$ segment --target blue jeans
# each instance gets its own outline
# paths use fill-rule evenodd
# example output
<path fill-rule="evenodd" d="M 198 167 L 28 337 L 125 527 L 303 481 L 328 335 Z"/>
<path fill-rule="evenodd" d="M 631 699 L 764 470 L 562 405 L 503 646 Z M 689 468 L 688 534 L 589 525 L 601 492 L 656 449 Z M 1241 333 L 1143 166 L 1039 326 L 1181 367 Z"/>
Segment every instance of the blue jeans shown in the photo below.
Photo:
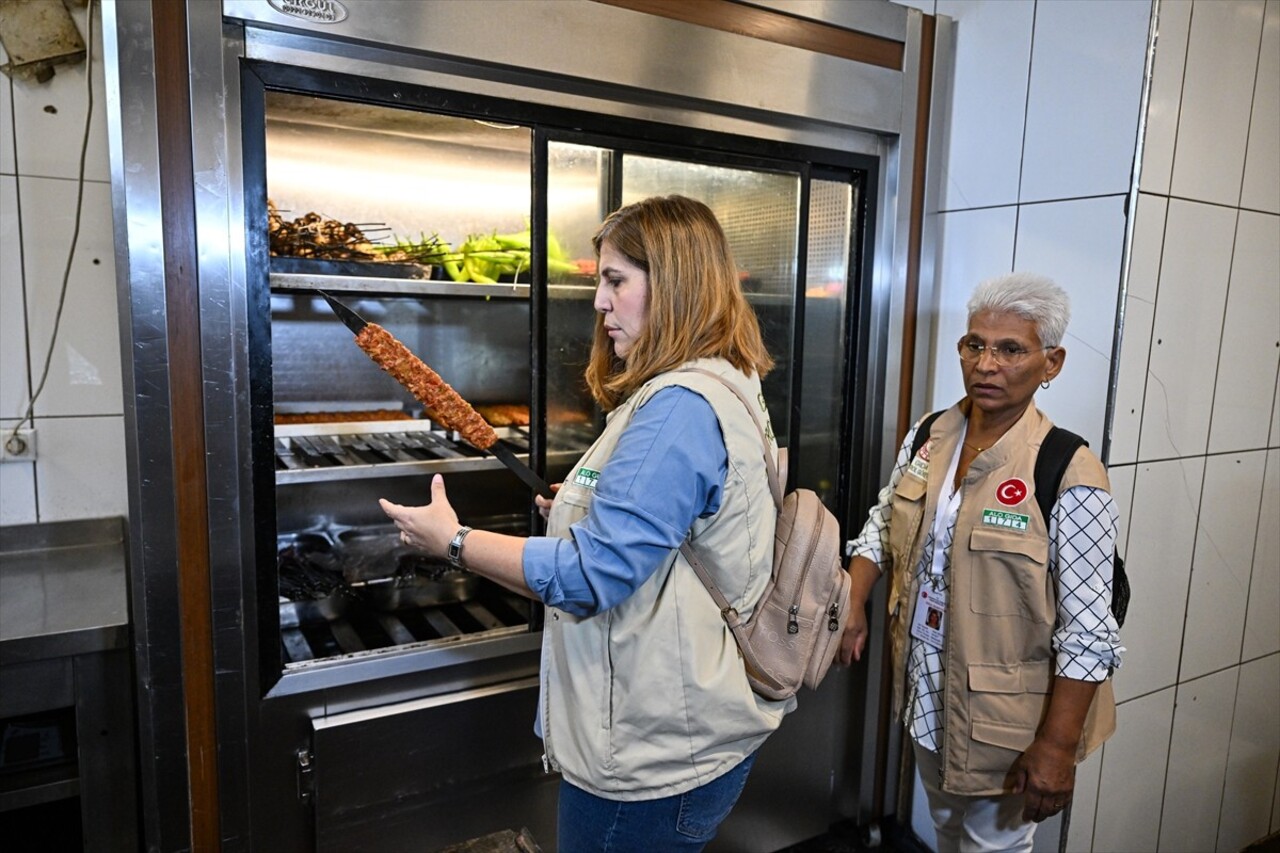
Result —
<path fill-rule="evenodd" d="M 608 800 L 586 792 L 562 779 L 559 790 L 558 821 L 558 850 L 562 853 L 651 853 L 671 851 L 699 851 L 714 838 L 720 824 L 729 813 L 739 798 L 755 758 L 753 753 L 729 772 L 704 785 L 684 793 L 654 800 L 634 801 Z"/>

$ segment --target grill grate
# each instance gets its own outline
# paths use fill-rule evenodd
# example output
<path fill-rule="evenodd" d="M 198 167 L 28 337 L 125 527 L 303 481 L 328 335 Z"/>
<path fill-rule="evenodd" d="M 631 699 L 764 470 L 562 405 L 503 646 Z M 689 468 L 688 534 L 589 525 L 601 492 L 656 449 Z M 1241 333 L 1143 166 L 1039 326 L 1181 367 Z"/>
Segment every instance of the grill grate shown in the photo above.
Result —
<path fill-rule="evenodd" d="M 509 629 L 526 630 L 529 624 L 529 603 L 515 595 L 496 589 L 476 600 L 403 612 L 378 612 L 363 606 L 354 606 L 341 617 L 331 620 L 319 619 L 284 628 L 281 633 L 282 654 L 287 665 L 297 665 L 323 659 L 359 657 L 395 648 L 426 646 L 453 641 L 459 638 Z"/>

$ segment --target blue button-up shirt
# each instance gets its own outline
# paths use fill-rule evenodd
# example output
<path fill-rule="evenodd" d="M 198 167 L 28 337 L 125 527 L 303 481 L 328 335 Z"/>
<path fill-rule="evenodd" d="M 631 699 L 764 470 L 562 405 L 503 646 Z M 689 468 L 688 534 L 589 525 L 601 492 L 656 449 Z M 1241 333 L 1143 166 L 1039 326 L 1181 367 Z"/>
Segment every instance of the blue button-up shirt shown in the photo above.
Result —
<path fill-rule="evenodd" d="M 720 508 L 728 465 L 727 453 L 714 410 L 700 394 L 679 386 L 669 386 L 654 393 L 633 415 L 599 477 L 587 516 L 570 527 L 571 538 L 531 537 L 523 548 L 523 568 L 527 586 L 545 603 L 577 616 L 590 616 L 618 605 L 639 588 L 686 537 L 695 519 L 710 516 Z"/>

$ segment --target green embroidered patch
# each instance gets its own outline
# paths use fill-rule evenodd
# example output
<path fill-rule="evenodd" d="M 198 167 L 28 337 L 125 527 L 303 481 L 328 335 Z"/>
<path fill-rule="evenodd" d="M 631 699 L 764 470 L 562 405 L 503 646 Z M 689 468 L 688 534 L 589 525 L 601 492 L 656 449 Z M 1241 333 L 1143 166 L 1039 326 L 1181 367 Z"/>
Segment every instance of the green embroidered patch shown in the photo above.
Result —
<path fill-rule="evenodd" d="M 1026 531 L 1030 516 L 991 509 L 984 509 L 982 519 L 982 525 L 995 526 L 1020 531 Z"/>
<path fill-rule="evenodd" d="M 594 490 L 599 476 L 599 472 L 593 469 L 582 467 L 574 475 L 573 482 L 577 485 Z"/>

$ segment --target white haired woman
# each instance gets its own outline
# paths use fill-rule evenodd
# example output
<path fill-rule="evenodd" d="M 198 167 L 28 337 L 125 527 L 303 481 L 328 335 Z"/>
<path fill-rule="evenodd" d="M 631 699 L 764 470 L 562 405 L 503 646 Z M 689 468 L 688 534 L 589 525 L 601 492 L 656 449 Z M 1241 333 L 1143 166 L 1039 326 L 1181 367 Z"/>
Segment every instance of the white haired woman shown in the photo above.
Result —
<path fill-rule="evenodd" d="M 1104 467 L 1085 446 L 1071 458 L 1048 518 L 1043 517 L 1035 497 L 1034 462 L 1052 423 L 1033 403 L 1034 392 L 1060 375 L 1067 351 L 1061 346 L 1070 313 L 1066 292 L 1044 276 L 1015 273 L 981 282 L 968 302 L 968 330 L 958 343 L 966 396 L 922 428 L 923 418 L 906 436 L 889 479 L 858 538 L 850 542 L 851 619 L 840 649 L 843 664 L 860 659 L 867 638 L 866 600 L 880 574 L 890 572 L 888 600 L 894 679 L 894 709 L 910 734 L 941 850 L 1031 850 L 1036 824 L 1067 807 L 1074 789 L 1075 764 L 1114 732 L 1115 706 L 1109 678 L 1123 651 L 1111 610 L 1112 561 L 1117 514 Z M 916 441 L 917 430 L 928 429 L 928 440 Z"/>

